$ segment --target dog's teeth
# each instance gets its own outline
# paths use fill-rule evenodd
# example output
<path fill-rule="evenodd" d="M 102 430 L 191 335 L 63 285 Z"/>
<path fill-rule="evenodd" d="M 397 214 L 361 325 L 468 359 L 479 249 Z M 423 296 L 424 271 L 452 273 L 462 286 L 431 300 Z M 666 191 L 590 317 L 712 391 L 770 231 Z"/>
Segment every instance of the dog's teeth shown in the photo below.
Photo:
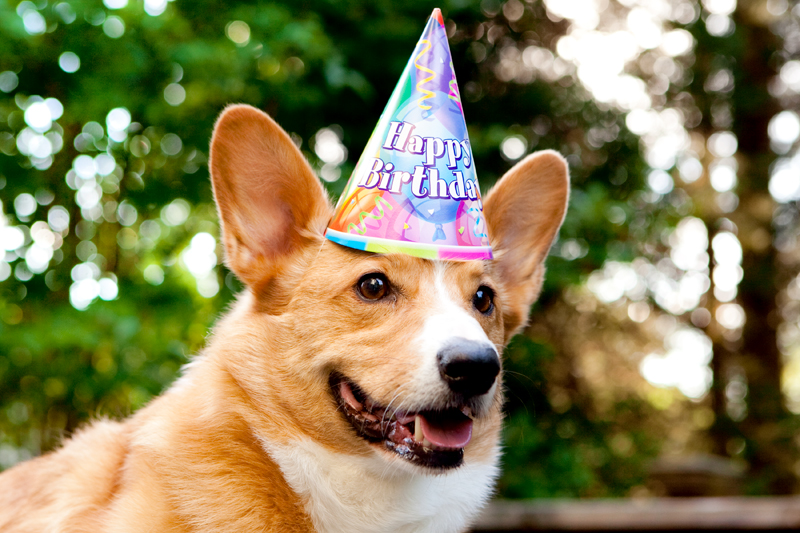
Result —
<path fill-rule="evenodd" d="M 474 416 L 471 408 L 467 406 L 465 406 L 461 408 L 461 412 L 466 416 L 471 419 L 474 420 Z"/>
<path fill-rule="evenodd" d="M 421 416 L 417 415 L 415 418 L 415 425 L 414 440 L 417 442 L 423 441 L 424 437 L 422 429 Z"/>
<path fill-rule="evenodd" d="M 431 448 L 432 447 L 432 443 L 426 438 L 423 438 L 422 443 L 423 447 L 427 448 Z"/>

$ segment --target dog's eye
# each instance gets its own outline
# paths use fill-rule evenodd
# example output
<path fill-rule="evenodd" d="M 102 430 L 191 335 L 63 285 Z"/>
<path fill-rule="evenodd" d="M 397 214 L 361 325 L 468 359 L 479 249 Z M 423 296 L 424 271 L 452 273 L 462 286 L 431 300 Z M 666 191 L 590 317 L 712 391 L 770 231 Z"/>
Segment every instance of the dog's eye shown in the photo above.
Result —
<path fill-rule="evenodd" d="M 473 305 L 478 311 L 484 314 L 490 314 L 494 307 L 493 302 L 494 294 L 493 290 L 486 286 L 480 286 L 473 297 Z"/>
<path fill-rule="evenodd" d="M 383 274 L 374 273 L 364 275 L 360 278 L 356 286 L 359 293 L 362 297 L 368 300 L 378 300 L 384 298 L 389 292 L 389 283 L 387 279 Z"/>

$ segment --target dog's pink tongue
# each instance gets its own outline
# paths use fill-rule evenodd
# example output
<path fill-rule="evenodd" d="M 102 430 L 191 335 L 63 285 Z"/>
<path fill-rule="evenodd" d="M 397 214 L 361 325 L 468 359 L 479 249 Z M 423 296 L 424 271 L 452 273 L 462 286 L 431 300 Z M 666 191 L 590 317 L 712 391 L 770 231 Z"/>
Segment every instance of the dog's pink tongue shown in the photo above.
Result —
<path fill-rule="evenodd" d="M 421 426 L 424 437 L 434 445 L 443 448 L 463 448 L 468 444 L 471 438 L 473 424 L 472 420 L 466 417 L 462 419 L 453 419 L 437 418 L 434 420 L 429 420 L 424 414 L 420 414 Z"/>

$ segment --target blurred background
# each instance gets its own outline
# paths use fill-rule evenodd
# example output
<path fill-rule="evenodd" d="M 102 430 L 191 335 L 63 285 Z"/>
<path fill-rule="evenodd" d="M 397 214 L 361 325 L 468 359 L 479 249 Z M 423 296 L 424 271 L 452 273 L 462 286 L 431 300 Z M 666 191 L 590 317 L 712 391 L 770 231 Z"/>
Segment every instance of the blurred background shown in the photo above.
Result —
<path fill-rule="evenodd" d="M 798 201 L 800 197 L 800 5 L 786 0 L 446 0 L 307 0 L 226 2 L 207 0 L 3 0 L 0 4 L 0 469 L 49 450 L 78 426 L 96 416 L 126 417 L 171 383 L 242 285 L 224 267 L 206 163 L 213 121 L 227 103 L 247 102 L 268 112 L 292 135 L 335 199 L 344 186 L 432 10 L 437 4 L 444 14 L 481 185 L 486 191 L 515 161 L 538 149 L 556 149 L 568 158 L 574 187 L 566 222 L 548 260 L 547 282 L 529 328 L 512 342 L 506 353 L 507 419 L 501 496 L 508 498 L 650 496 L 720 494 L 771 495 L 798 493 L 800 474 L 800 263 Z"/>

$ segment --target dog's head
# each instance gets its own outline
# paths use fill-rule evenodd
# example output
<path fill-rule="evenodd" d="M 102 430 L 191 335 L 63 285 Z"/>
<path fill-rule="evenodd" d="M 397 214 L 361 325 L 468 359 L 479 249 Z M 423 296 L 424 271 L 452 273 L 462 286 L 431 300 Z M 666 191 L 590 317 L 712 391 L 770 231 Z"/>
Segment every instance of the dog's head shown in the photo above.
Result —
<path fill-rule="evenodd" d="M 223 232 L 227 266 L 249 287 L 239 306 L 218 331 L 229 371 L 256 405 L 273 439 L 288 443 L 293 437 L 307 436 L 336 452 L 379 456 L 410 468 L 433 472 L 458 466 L 464 461 L 489 462 L 496 458 L 501 414 L 501 353 L 506 343 L 526 322 L 529 308 L 540 292 L 544 260 L 565 214 L 568 192 L 567 166 L 554 151 L 531 155 L 512 168 L 485 198 L 484 211 L 495 255 L 494 261 L 443 262 L 396 254 L 374 254 L 343 247 L 322 237 L 333 210 L 321 184 L 287 134 L 268 115 L 248 106 L 228 107 L 217 122 L 211 146 L 211 174 Z"/>

